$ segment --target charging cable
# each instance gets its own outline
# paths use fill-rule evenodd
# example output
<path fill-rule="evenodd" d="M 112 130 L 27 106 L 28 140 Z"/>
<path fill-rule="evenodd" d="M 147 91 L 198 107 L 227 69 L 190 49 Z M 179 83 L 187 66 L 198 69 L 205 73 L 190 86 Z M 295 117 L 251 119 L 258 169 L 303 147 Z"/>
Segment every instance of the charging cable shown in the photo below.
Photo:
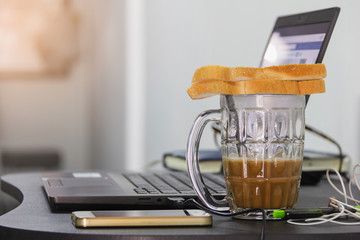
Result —
<path fill-rule="evenodd" d="M 336 224 L 347 225 L 360 225 L 360 207 L 355 205 L 360 205 L 360 200 L 354 198 L 352 190 L 353 182 L 359 192 L 360 190 L 360 185 L 357 176 L 360 176 L 360 174 L 355 171 L 360 168 L 360 164 L 356 164 L 353 169 L 352 175 L 349 181 L 348 186 L 349 196 L 348 194 L 343 180 L 341 175 L 337 169 L 331 168 L 326 171 L 326 176 L 329 183 L 333 189 L 344 197 L 344 202 L 339 200 L 334 197 L 329 197 L 330 201 L 329 206 L 337 209 L 337 213 L 326 214 L 320 217 L 303 219 L 288 219 L 287 222 L 291 224 L 305 226 L 322 224 L 327 222 L 331 222 Z M 330 171 L 335 172 L 340 182 L 342 190 L 338 189 L 332 181 L 329 175 Z M 344 217 L 348 218 L 347 219 L 351 218 L 355 221 L 351 222 L 337 221 L 339 219 Z M 348 204 L 350 200 L 356 204 L 354 205 Z"/>

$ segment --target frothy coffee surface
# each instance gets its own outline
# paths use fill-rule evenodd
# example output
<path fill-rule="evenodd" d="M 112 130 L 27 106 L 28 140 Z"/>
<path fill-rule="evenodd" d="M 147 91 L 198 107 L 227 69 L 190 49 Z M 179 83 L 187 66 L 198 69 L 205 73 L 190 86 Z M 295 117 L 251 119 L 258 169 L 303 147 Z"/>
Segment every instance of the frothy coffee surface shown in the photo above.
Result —
<path fill-rule="evenodd" d="M 223 158 L 225 179 L 227 184 L 227 199 L 233 209 L 240 208 L 262 208 L 269 209 L 294 208 L 298 197 L 298 190 L 300 185 L 301 173 L 301 160 L 255 160 L 231 159 Z"/>

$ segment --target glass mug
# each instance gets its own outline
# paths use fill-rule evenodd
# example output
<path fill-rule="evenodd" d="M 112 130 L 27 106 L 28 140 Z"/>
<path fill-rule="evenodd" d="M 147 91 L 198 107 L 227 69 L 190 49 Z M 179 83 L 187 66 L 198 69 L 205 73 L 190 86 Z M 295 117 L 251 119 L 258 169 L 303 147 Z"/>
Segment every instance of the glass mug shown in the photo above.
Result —
<path fill-rule="evenodd" d="M 305 122 L 305 95 L 274 95 L 268 94 L 258 95 L 220 95 L 220 109 L 204 111 L 197 117 L 189 135 L 187 147 L 187 168 L 193 187 L 202 203 L 210 209 L 218 211 L 229 210 L 233 212 L 251 208 L 276 209 L 294 208 L 297 201 L 301 177 L 304 144 Z M 198 158 L 198 149 L 202 133 L 207 123 L 214 121 L 219 123 L 221 130 L 221 145 L 223 168 L 227 192 L 225 199 L 218 200 L 211 195 L 201 176 Z"/>

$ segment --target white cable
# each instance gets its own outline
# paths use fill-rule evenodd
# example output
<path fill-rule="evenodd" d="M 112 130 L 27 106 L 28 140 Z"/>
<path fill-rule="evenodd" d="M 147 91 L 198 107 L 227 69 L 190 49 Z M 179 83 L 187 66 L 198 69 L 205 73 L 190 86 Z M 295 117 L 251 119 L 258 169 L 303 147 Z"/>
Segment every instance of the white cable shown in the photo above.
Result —
<path fill-rule="evenodd" d="M 351 186 L 353 179 L 355 182 L 355 184 L 358 190 L 359 191 L 360 191 L 360 187 L 356 176 L 360 174 L 356 174 L 356 168 L 360 167 L 360 164 L 356 164 L 353 169 L 353 172 L 349 182 L 348 189 L 349 187 L 349 191 L 351 198 L 354 198 L 352 191 L 352 184 Z M 360 201 L 356 200 L 358 201 L 355 201 L 356 205 L 360 205 Z"/>
<path fill-rule="evenodd" d="M 331 203 L 330 201 L 329 205 L 333 207 L 338 207 L 340 205 L 344 207 L 344 215 L 350 215 L 355 218 L 360 220 L 360 214 L 358 214 L 359 209 L 354 207 L 354 206 L 347 204 L 344 203 L 334 198 L 331 198 L 330 196 Z M 353 212 L 347 209 L 351 209 L 355 211 Z M 332 202 L 336 202 L 336 204 L 332 203 Z"/>
<path fill-rule="evenodd" d="M 333 197 L 328 198 L 331 200 L 331 204 L 331 206 L 336 207 L 338 206 L 336 205 L 344 205 L 342 206 L 350 208 L 352 209 L 356 211 L 356 210 L 360 210 L 351 205 L 346 203 L 344 203 L 340 201 Z M 333 204 L 332 202 L 336 202 L 336 204 Z"/>
<path fill-rule="evenodd" d="M 340 173 L 335 169 L 331 168 L 326 171 L 326 176 L 329 183 L 333 188 L 337 192 L 343 196 L 344 196 L 344 202 L 342 202 L 333 197 L 330 197 L 330 206 L 338 208 L 339 213 L 335 213 L 324 215 L 318 218 L 298 219 L 291 219 L 287 220 L 288 223 L 296 225 L 306 226 L 324 224 L 322 223 L 331 222 L 336 224 L 345 225 L 360 225 L 360 221 L 352 222 L 346 222 L 336 221 L 336 219 L 346 216 L 348 217 L 352 217 L 356 220 L 360 220 L 360 216 L 359 209 L 349 204 L 348 205 L 348 200 L 354 201 L 356 205 L 359 205 L 360 200 L 355 199 L 353 195 L 351 184 L 353 180 L 357 188 L 360 192 L 360 185 L 357 179 L 357 176 L 360 176 L 360 174 L 356 174 L 356 170 L 360 165 L 360 164 L 356 164 L 353 169 L 353 172 L 348 185 L 350 197 L 348 194 L 347 196 L 346 188 Z M 340 183 L 343 191 L 339 190 L 331 180 L 329 174 L 330 171 L 334 171 L 339 178 Z M 350 211 L 354 210 L 355 212 Z"/>
<path fill-rule="evenodd" d="M 345 211 L 347 215 L 359 220 L 360 220 L 360 215 L 358 213 L 354 213 L 349 211 Z M 360 225 L 360 222 L 359 223 Z"/>
<path fill-rule="evenodd" d="M 346 189 L 344 183 L 340 174 L 336 169 L 332 168 L 328 169 L 327 168 L 326 175 L 327 179 L 329 183 L 334 189 L 336 191 L 342 195 L 345 199 L 345 203 L 347 203 L 347 199 L 348 197 L 346 191 Z M 343 191 L 341 191 L 334 185 L 329 176 L 329 174 L 330 170 L 334 171 L 337 175 L 339 178 L 340 183 L 342 187 Z"/>
<path fill-rule="evenodd" d="M 360 167 L 360 164 L 356 164 L 353 169 L 353 175 L 352 177 L 355 181 L 357 187 L 360 192 L 360 186 L 358 182 L 358 180 L 356 176 L 360 176 L 360 174 L 356 174 L 356 168 Z"/>
<path fill-rule="evenodd" d="M 329 183 L 333 188 L 336 191 L 345 198 L 345 203 L 347 203 L 347 200 L 351 200 L 355 202 L 359 202 L 360 200 L 358 200 L 352 197 L 347 195 L 344 183 L 340 174 L 336 169 L 332 168 L 329 168 L 326 173 L 327 179 Z M 343 192 L 336 187 L 333 183 L 329 176 L 329 171 L 331 170 L 333 171 L 338 175 L 339 179 L 341 185 L 344 190 Z M 354 176 L 350 177 L 353 178 L 353 177 Z M 358 205 L 360 205 L 359 203 Z M 359 190 L 360 192 L 360 189 Z"/>

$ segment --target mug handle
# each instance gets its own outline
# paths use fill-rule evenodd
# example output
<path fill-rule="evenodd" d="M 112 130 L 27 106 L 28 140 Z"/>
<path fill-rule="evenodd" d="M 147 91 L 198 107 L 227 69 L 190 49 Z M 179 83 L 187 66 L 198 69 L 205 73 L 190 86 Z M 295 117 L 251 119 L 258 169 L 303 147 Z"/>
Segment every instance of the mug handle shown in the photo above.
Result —
<path fill-rule="evenodd" d="M 198 153 L 200 141 L 203 131 L 207 123 L 214 121 L 219 123 L 221 118 L 221 112 L 219 108 L 215 110 L 208 110 L 201 113 L 199 115 L 196 119 L 188 137 L 187 150 L 186 157 L 188 173 L 196 193 L 199 198 L 204 205 L 212 210 L 219 211 L 228 211 L 229 209 L 228 203 L 227 203 L 225 198 L 220 200 L 214 198 L 209 191 L 205 184 L 200 171 Z"/>

